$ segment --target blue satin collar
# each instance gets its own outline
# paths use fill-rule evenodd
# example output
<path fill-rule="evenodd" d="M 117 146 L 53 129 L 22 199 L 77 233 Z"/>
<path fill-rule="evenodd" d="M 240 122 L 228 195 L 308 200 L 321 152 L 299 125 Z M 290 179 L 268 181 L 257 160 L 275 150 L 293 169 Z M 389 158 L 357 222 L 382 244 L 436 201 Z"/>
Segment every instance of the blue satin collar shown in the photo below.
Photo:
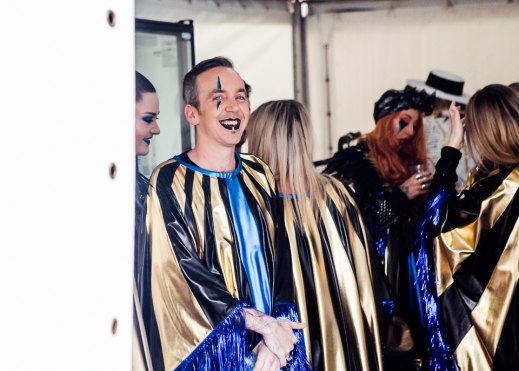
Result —
<path fill-rule="evenodd" d="M 235 170 L 231 172 L 215 172 L 204 169 L 199 167 L 195 165 L 184 161 L 178 156 L 174 156 L 174 159 L 182 165 L 194 171 L 196 171 L 206 175 L 215 177 L 228 179 L 234 177 L 241 171 L 242 165 L 241 158 L 237 152 L 235 152 L 235 156 L 237 160 L 237 165 Z"/>

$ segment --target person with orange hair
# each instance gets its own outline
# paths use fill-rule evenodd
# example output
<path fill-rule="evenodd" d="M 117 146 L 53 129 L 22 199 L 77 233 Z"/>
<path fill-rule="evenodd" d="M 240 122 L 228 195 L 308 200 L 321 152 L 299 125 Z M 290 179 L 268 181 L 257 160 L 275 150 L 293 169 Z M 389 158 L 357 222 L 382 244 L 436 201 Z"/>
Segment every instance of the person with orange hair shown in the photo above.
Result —
<path fill-rule="evenodd" d="M 338 151 L 328 162 L 324 172 L 333 175 L 354 190 L 354 196 L 373 239 L 373 243 L 379 260 L 378 264 L 385 274 L 385 282 L 381 283 L 387 287 L 387 296 L 382 302 L 384 324 L 383 338 L 385 370 L 417 370 L 422 356 L 423 331 L 419 323 L 419 317 L 413 314 L 409 307 L 410 297 L 416 290 L 410 286 L 408 275 L 408 257 L 413 238 L 413 232 L 432 178 L 431 173 L 426 171 L 415 172 L 416 165 L 427 163 L 427 159 L 422 116 L 430 114 L 434 107 L 435 97 L 408 86 L 405 90 L 387 90 L 375 104 L 374 115 L 376 126 L 373 131 L 361 137 L 357 145 Z"/>

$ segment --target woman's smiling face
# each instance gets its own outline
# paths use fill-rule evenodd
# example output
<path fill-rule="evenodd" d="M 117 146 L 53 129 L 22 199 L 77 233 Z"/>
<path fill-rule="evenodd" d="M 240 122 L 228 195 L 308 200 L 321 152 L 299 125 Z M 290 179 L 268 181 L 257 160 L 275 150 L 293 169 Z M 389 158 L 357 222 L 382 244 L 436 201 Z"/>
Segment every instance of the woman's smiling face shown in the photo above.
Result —
<path fill-rule="evenodd" d="M 136 155 L 141 156 L 148 154 L 150 142 L 153 135 L 157 135 L 160 134 L 160 129 L 157 122 L 157 117 L 159 113 L 159 103 L 157 93 L 143 93 L 141 100 L 136 103 L 135 139 L 135 145 Z"/>

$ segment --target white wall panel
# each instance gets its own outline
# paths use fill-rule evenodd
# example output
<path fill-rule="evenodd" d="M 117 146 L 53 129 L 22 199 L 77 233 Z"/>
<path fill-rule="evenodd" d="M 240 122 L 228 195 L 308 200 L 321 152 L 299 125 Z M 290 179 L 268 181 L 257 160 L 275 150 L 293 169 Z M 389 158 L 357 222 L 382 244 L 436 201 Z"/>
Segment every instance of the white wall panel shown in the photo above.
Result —
<path fill-rule="evenodd" d="M 469 94 L 490 83 L 501 83 L 508 84 L 519 79 L 517 64 L 519 60 L 519 4 L 481 4 L 477 5 L 460 5 L 452 7 L 425 7 L 384 11 L 313 15 L 307 18 L 309 69 L 310 107 L 315 128 L 326 127 L 323 44 L 330 43 L 330 60 L 332 131 L 334 151 L 339 137 L 350 131 L 370 132 L 374 126 L 372 115 L 374 103 L 384 91 L 390 88 L 403 88 L 407 79 L 412 78 L 425 80 L 430 69 L 443 69 L 463 76 L 466 81 L 465 89 Z M 318 144 L 316 158 L 327 157 L 327 130 L 316 130 Z"/>
<path fill-rule="evenodd" d="M 134 150 L 134 3 L 121 0 L 95 0 L 80 2 L 63 0 L 19 1 L 0 2 L 0 33 L 2 38 L 0 66 L 0 97 L 2 137 L 0 152 L 2 160 L 0 223 L 0 370 L 130 370 L 131 364 L 133 222 L 135 165 Z M 115 27 L 108 26 L 107 13 L 110 8 L 115 14 Z M 108 177 L 111 162 L 118 166 L 115 179 Z M 117 332 L 112 335 L 112 321 L 118 320 Z"/>

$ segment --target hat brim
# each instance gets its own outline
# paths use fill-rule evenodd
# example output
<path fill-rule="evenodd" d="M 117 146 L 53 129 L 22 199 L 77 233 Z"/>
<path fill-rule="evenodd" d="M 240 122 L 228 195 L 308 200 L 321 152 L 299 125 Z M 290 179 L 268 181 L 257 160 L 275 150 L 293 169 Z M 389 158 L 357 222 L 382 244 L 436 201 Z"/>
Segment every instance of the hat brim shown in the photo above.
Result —
<path fill-rule="evenodd" d="M 419 90 L 425 90 L 429 94 L 435 93 L 436 97 L 442 99 L 450 101 L 454 101 L 461 104 L 467 104 L 471 96 L 467 94 L 458 95 L 450 94 L 438 89 L 432 87 L 428 85 L 423 81 L 415 80 L 409 79 L 411 80 L 407 80 L 407 84 Z"/>

